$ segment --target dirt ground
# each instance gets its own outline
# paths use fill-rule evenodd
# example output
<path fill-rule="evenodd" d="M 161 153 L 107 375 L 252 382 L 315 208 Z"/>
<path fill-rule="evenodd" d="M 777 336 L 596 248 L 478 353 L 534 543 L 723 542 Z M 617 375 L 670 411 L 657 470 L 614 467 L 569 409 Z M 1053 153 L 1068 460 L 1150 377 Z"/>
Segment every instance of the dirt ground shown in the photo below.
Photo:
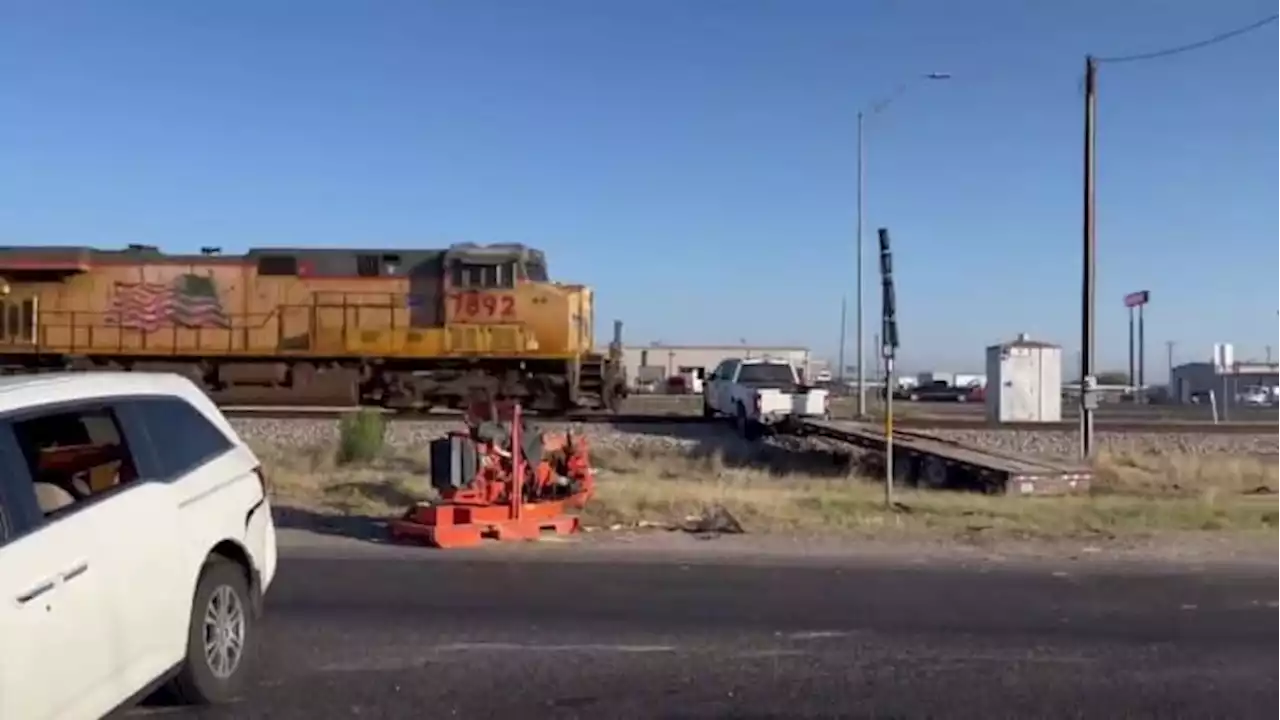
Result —
<path fill-rule="evenodd" d="M 597 448 L 591 458 L 597 470 L 597 495 L 581 515 L 587 532 L 574 540 L 576 553 L 706 552 L 757 555 L 838 555 L 851 552 L 904 559 L 970 555 L 977 557 L 1141 558 L 1176 561 L 1255 561 L 1277 558 L 1277 468 L 1274 458 L 1177 454 L 1106 456 L 1098 462 L 1094 489 L 1084 496 L 1049 498 L 994 497 L 969 493 L 903 490 L 894 509 L 886 509 L 882 484 L 859 476 L 849 457 L 825 452 L 761 448 L 748 458 L 635 448 Z M 425 456 L 389 450 L 369 462 L 338 464 L 334 447 L 280 450 L 264 445 L 257 448 L 270 474 L 276 506 L 285 528 L 356 537 L 379 535 L 381 522 L 432 496 Z"/>

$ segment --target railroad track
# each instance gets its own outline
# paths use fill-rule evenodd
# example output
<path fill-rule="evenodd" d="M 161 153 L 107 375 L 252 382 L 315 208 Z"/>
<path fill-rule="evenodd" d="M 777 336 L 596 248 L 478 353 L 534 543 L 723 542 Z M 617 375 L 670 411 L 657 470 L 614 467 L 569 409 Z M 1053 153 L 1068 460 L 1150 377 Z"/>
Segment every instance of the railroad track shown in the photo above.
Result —
<path fill-rule="evenodd" d="M 1099 418 L 1095 427 L 1098 431 L 1125 433 L 1178 433 L 1224 435 L 1276 435 L 1280 430 L 1280 424 L 1273 422 L 1230 422 L 1215 424 L 1210 422 L 1169 419 L 1132 420 Z M 1009 432 L 1074 432 L 1079 428 L 1075 420 L 1056 423 L 1017 423 L 993 424 L 980 417 L 946 416 L 907 416 L 895 420 L 895 427 L 914 430 L 963 430 Z M 681 424 L 687 425 L 723 422 L 685 413 L 615 414 L 599 413 L 578 413 L 563 417 L 544 418 L 548 421 L 611 425 L 623 428 L 628 425 Z M 277 420 L 301 419 L 332 420 L 354 411 L 358 408 L 247 407 L 229 407 L 222 410 L 230 418 Z M 392 422 L 448 422 L 461 420 L 461 413 L 438 413 L 416 414 L 387 412 L 387 419 Z M 869 424 L 878 426 L 883 420 L 872 419 Z"/>
<path fill-rule="evenodd" d="M 661 414 L 646 414 L 626 413 L 618 414 L 596 413 L 579 413 L 562 416 L 543 417 L 530 413 L 525 416 L 535 421 L 595 424 L 698 424 L 712 422 L 703 416 L 681 413 Z M 222 408 L 223 414 L 230 418 L 261 419 L 313 419 L 318 420 L 335 419 L 360 410 L 360 408 L 277 408 L 273 407 L 253 408 Z M 422 413 L 382 411 L 389 422 L 449 422 L 460 421 L 463 417 L 462 412 L 438 412 Z"/>

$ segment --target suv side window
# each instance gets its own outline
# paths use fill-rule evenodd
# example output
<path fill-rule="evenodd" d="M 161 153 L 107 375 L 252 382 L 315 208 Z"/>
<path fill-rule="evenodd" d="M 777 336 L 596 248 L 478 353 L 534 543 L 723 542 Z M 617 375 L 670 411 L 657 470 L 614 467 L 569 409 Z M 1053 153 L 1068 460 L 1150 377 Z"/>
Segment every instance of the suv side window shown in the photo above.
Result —
<path fill-rule="evenodd" d="M 20 473 L 12 473 L 5 471 L 5 477 L 0 478 L 0 547 L 4 546 L 17 532 L 17 524 L 19 515 L 20 501 L 14 494 L 17 489 L 14 486 Z"/>
<path fill-rule="evenodd" d="M 31 478 L 25 468 L 24 460 L 13 439 L 11 427 L 6 423 L 0 423 L 0 467 L 5 468 L 0 478 L 0 548 L 23 532 L 40 523 L 41 515 L 36 507 L 35 496 L 31 487 Z"/>
<path fill-rule="evenodd" d="M 129 447 L 113 409 L 100 405 L 85 406 L 62 406 L 19 415 L 10 425 L 20 456 L 16 461 L 26 465 L 38 506 L 45 517 L 61 516 L 72 512 L 86 502 L 136 482 L 139 476 L 134 452 Z"/>
<path fill-rule="evenodd" d="M 130 409 L 134 412 L 146 434 L 148 444 L 153 450 L 157 463 L 158 477 L 148 479 L 167 481 L 172 480 L 192 471 L 232 449 L 233 443 L 222 431 L 212 424 L 197 410 L 184 400 L 174 397 L 139 398 L 129 401 Z"/>

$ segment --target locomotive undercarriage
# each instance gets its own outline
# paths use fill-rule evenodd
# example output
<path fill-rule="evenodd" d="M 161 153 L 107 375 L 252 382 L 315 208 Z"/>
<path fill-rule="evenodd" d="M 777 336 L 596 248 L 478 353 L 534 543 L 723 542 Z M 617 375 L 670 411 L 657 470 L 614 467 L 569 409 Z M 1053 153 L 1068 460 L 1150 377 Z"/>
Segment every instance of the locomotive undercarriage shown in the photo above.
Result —
<path fill-rule="evenodd" d="M 194 359 L 153 359 L 103 356 L 11 355 L 0 358 L 0 374 L 69 370 L 172 372 L 187 376 L 202 387 L 217 404 L 224 406 L 259 406 L 328 407 L 375 406 L 407 412 L 424 412 L 437 408 L 464 408 L 479 397 L 517 399 L 530 410 L 551 415 L 582 409 L 616 410 L 625 392 L 619 363 L 604 356 L 587 356 L 580 361 L 499 359 L 406 361 L 402 360 L 353 361 L 344 359 L 320 360 L 282 360 L 278 358 Z"/>

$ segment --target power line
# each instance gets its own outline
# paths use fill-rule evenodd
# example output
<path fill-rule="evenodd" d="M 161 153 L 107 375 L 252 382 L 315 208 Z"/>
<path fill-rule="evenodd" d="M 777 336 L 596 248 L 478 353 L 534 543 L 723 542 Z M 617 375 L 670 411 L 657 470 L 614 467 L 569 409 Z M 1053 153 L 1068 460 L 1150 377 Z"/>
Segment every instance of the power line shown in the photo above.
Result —
<path fill-rule="evenodd" d="M 1209 38 L 1188 44 L 1145 53 L 1123 56 L 1095 58 L 1096 62 L 1103 63 L 1118 63 L 1154 59 L 1178 54 L 1210 46 L 1233 38 L 1263 27 L 1280 19 L 1280 15 L 1271 15 L 1248 25 L 1224 32 Z"/>

